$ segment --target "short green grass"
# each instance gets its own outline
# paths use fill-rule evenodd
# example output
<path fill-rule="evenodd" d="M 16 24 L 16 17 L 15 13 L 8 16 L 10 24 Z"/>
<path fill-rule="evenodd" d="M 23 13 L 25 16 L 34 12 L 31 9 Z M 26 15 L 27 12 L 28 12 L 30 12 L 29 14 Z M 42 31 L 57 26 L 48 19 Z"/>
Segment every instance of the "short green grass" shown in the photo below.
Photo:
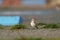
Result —
<path fill-rule="evenodd" d="M 10 39 L 13 40 L 60 40 L 60 38 L 13 38 L 15 39 Z M 0 38 L 0 40 L 11 40 L 9 39 L 4 39 Z"/>
<path fill-rule="evenodd" d="M 27 37 L 23 37 L 21 38 L 14 38 L 12 39 L 0 38 L 0 40 L 60 40 L 60 38 L 36 38 L 32 37 L 26 38 Z"/>
<path fill-rule="evenodd" d="M 16 38 L 13 40 L 42 40 L 42 38 L 32 38 L 34 37 L 27 38 L 24 37 L 20 38 Z"/>
<path fill-rule="evenodd" d="M 53 29 L 54 27 L 55 29 L 60 28 L 60 23 L 55 23 L 57 24 L 53 23 L 48 24 L 44 23 L 38 23 L 36 24 L 39 28 L 38 29 L 42 26 L 44 27 L 42 27 L 43 29 L 48 28 L 46 29 L 51 28 Z M 26 25 L 20 24 L 12 25 L 7 27 L 3 25 L 0 24 L 0 29 L 6 29 L 7 28 L 12 30 L 21 29 L 26 29 L 28 27 Z"/>
<path fill-rule="evenodd" d="M 60 38 L 33 38 L 29 37 L 31 38 L 16 38 L 13 40 L 60 40 Z"/>
<path fill-rule="evenodd" d="M 44 27 L 42 28 L 60 28 L 57 24 L 48 24 Z"/>
<path fill-rule="evenodd" d="M 52 23 L 48 24 L 44 23 L 37 23 L 37 26 L 41 26 L 46 25 L 42 28 L 60 28 L 60 24 L 58 23 Z"/>
<path fill-rule="evenodd" d="M 12 30 L 19 29 L 26 29 L 26 26 L 21 24 L 17 24 L 17 25 L 10 26 L 11 31 Z"/>
<path fill-rule="evenodd" d="M 0 29 L 4 29 L 4 26 L 0 24 Z"/>

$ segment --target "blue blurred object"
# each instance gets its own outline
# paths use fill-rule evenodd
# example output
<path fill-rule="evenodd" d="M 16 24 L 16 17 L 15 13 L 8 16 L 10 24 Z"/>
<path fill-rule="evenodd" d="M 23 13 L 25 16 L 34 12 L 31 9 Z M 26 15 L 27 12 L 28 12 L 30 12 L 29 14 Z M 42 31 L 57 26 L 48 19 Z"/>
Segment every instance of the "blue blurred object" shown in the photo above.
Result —
<path fill-rule="evenodd" d="M 22 24 L 23 22 L 23 20 L 21 16 L 20 16 L 19 20 L 19 24 Z"/>
<path fill-rule="evenodd" d="M 20 16 L 0 16 L 0 24 L 8 26 L 10 25 L 21 24 L 22 24 L 23 20 L 22 22 L 22 17 Z"/>

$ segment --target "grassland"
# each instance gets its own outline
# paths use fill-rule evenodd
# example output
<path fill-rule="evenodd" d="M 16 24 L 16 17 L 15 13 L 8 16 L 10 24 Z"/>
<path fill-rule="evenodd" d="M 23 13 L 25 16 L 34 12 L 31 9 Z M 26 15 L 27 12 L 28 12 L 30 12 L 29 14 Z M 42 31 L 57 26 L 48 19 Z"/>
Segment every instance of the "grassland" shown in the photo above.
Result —
<path fill-rule="evenodd" d="M 43 26 L 42 28 L 39 28 L 39 29 L 28 28 L 26 25 L 23 25 L 23 24 L 16 24 L 16 25 L 8 26 L 7 28 L 6 26 L 0 25 L 0 40 L 60 40 L 60 23 L 59 24 L 46 24 L 46 23 L 37 23 L 37 26 L 40 27 Z M 44 25 L 44 26 L 43 25 Z"/>

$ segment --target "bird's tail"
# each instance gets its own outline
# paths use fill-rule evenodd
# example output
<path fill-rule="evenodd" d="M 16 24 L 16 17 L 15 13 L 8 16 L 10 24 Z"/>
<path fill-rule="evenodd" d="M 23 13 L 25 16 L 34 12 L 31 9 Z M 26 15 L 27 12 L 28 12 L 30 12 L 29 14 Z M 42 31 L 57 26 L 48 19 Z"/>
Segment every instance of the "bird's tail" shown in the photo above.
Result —
<path fill-rule="evenodd" d="M 38 29 L 37 24 L 36 27 L 35 25 L 36 29 Z"/>

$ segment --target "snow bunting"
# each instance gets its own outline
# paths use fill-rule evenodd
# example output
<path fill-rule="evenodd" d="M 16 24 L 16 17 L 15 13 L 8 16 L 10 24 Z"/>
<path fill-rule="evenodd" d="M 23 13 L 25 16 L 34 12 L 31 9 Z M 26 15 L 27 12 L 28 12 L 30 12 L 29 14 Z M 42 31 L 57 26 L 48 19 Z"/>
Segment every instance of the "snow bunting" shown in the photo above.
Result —
<path fill-rule="evenodd" d="M 33 28 L 37 28 L 38 29 L 37 25 L 36 24 L 34 19 L 32 17 L 31 23 L 30 23 Z"/>

